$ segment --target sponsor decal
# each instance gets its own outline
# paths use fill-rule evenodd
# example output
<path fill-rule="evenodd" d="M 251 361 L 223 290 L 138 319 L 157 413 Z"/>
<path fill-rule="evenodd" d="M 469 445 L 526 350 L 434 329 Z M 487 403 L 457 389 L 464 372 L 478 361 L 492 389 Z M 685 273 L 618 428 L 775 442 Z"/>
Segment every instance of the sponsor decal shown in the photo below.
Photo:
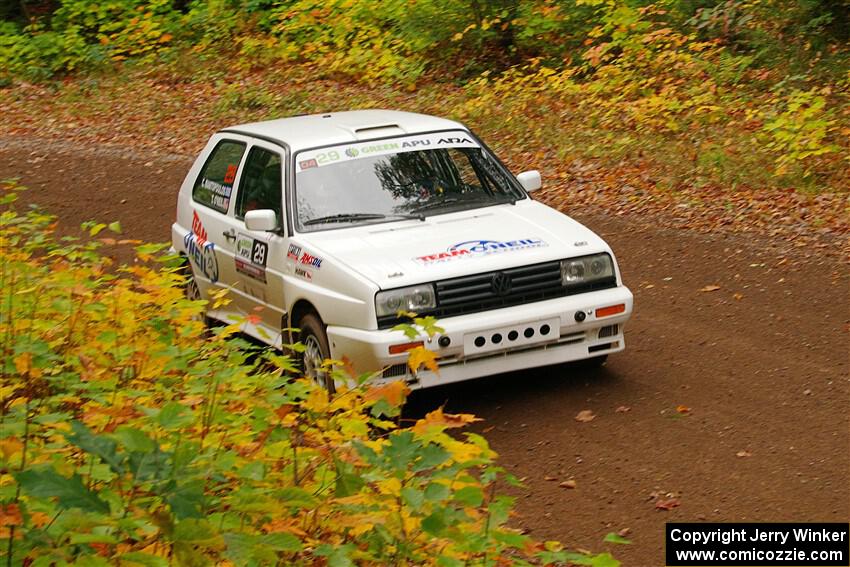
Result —
<path fill-rule="evenodd" d="M 298 245 L 290 244 L 288 248 L 287 257 L 293 260 L 297 261 L 301 253 L 301 249 Z"/>
<path fill-rule="evenodd" d="M 207 233 L 197 212 L 198 211 L 193 211 L 192 230 L 192 234 L 194 234 L 197 240 L 198 244 L 202 246 L 206 244 L 207 240 Z"/>
<path fill-rule="evenodd" d="M 536 238 L 526 238 L 508 241 L 484 240 L 475 240 L 458 243 L 448 247 L 445 251 L 414 258 L 421 263 L 428 264 L 453 260 L 459 258 L 472 257 L 518 251 L 548 246 L 543 240 Z"/>
<path fill-rule="evenodd" d="M 258 240 L 241 233 L 237 235 L 235 260 L 236 270 L 241 273 L 265 283 L 266 281 L 266 267 L 268 252 L 268 243 Z"/>
<path fill-rule="evenodd" d="M 237 165 L 229 164 L 227 168 L 226 173 L 224 179 L 224 184 L 233 186 L 232 185 L 235 179 L 237 171 Z"/>
<path fill-rule="evenodd" d="M 431 145 L 431 140 L 427 139 L 416 140 L 406 141 L 402 142 L 402 148 L 414 148 L 427 146 Z"/>
<path fill-rule="evenodd" d="M 216 208 L 223 211 L 228 209 L 232 190 L 232 179 L 230 179 L 230 169 L 224 178 L 225 184 L 222 184 L 210 179 L 204 178 L 200 185 L 211 193 L 210 200 L 211 205 Z M 233 174 L 235 177 L 235 169 Z"/>
<path fill-rule="evenodd" d="M 308 281 L 312 281 L 312 274 L 313 273 L 308 270 L 299 267 L 295 267 L 295 275 L 296 275 Z"/>
<path fill-rule="evenodd" d="M 266 270 L 262 267 L 255 265 L 240 258 L 235 258 L 235 265 L 236 271 L 266 284 Z"/>
<path fill-rule="evenodd" d="M 467 134 L 460 131 L 429 134 L 424 134 L 405 136 L 381 142 L 363 142 L 335 148 L 327 148 L 298 153 L 298 171 L 366 157 L 385 155 L 428 149 L 455 147 L 464 148 L 477 148 L 481 147 Z"/>
<path fill-rule="evenodd" d="M 448 138 L 442 138 L 437 141 L 437 145 L 448 145 L 453 146 L 469 144 L 475 144 L 470 139 L 463 137 L 452 137 Z"/>
<path fill-rule="evenodd" d="M 215 251 L 214 244 L 205 240 L 202 243 L 194 232 L 189 232 L 184 237 L 184 246 L 186 253 L 190 260 L 203 275 L 213 283 L 218 282 L 219 272 Z"/>
<path fill-rule="evenodd" d="M 299 260 L 300 264 L 304 265 L 311 266 L 317 269 L 320 269 L 323 260 L 306 252 L 303 252 Z"/>

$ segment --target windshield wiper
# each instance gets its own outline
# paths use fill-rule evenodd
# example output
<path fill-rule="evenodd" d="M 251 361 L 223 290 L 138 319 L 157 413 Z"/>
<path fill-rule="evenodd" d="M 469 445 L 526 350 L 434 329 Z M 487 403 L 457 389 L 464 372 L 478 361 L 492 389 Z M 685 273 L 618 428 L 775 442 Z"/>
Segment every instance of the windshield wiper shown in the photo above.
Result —
<path fill-rule="evenodd" d="M 441 208 L 444 206 L 453 206 L 458 204 L 495 205 L 509 203 L 513 205 L 519 199 L 506 195 L 499 199 L 493 199 L 488 195 L 469 198 L 453 197 L 447 197 L 438 201 L 433 201 L 412 209 L 413 213 L 432 209 Z"/>
<path fill-rule="evenodd" d="M 365 213 L 339 213 L 341 214 L 330 215 L 307 220 L 302 223 L 308 225 L 332 223 L 336 223 L 353 222 L 365 220 L 378 220 L 388 218 L 413 219 L 424 221 L 425 219 L 424 215 L 416 214 L 395 214 Z"/>

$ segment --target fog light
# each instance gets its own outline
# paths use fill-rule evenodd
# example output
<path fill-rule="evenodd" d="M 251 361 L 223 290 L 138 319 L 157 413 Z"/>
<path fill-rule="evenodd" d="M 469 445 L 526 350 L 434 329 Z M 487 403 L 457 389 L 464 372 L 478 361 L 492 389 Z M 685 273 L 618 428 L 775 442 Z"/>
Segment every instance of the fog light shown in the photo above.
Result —
<path fill-rule="evenodd" d="M 583 322 L 586 318 L 586 313 L 583 311 L 577 311 L 574 316 L 575 320 L 580 323 Z"/>

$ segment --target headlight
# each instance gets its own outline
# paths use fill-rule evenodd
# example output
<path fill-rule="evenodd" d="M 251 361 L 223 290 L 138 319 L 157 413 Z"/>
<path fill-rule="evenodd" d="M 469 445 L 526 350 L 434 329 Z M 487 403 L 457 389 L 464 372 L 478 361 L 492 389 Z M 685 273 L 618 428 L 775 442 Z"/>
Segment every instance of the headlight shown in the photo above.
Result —
<path fill-rule="evenodd" d="M 386 291 L 379 291 L 376 296 L 376 308 L 377 316 L 380 317 L 391 315 L 396 315 L 400 310 L 407 311 L 411 311 L 417 313 L 436 308 L 436 301 L 434 289 L 432 285 L 418 285 Z"/>
<path fill-rule="evenodd" d="M 614 273 L 612 260 L 608 254 L 603 253 L 594 255 L 564 260 L 561 261 L 560 269 L 561 273 L 561 283 L 565 286 L 572 286 L 593 281 L 612 277 Z"/>

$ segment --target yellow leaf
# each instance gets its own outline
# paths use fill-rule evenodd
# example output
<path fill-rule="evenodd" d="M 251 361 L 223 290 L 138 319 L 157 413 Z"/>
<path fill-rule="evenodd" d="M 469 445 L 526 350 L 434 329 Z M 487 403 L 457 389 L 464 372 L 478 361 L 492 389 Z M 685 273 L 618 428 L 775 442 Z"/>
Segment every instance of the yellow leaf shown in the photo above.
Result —
<path fill-rule="evenodd" d="M 442 407 L 428 413 L 424 418 L 417 421 L 413 428 L 413 432 L 420 433 L 425 431 L 430 427 L 434 426 L 442 428 L 454 428 L 463 427 L 469 424 L 478 421 L 482 420 L 471 414 L 444 414 Z"/>
<path fill-rule="evenodd" d="M 431 351 L 421 346 L 409 351 L 408 366 L 414 372 L 418 371 L 423 366 L 435 373 L 439 373 L 438 366 L 436 360 L 436 355 Z"/>
<path fill-rule="evenodd" d="M 16 437 L 12 437 L 0 441 L 0 451 L 7 460 L 23 449 L 23 445 Z"/>
<path fill-rule="evenodd" d="M 394 406 L 399 406 L 404 400 L 407 395 L 410 391 L 404 381 L 398 380 L 383 385 L 370 388 L 366 393 L 364 397 L 367 402 L 376 401 L 383 398 L 389 403 Z"/>
<path fill-rule="evenodd" d="M 23 375 L 28 373 L 31 368 L 32 357 L 31 353 L 26 352 L 21 354 L 14 358 L 14 365 L 18 373 Z"/>

